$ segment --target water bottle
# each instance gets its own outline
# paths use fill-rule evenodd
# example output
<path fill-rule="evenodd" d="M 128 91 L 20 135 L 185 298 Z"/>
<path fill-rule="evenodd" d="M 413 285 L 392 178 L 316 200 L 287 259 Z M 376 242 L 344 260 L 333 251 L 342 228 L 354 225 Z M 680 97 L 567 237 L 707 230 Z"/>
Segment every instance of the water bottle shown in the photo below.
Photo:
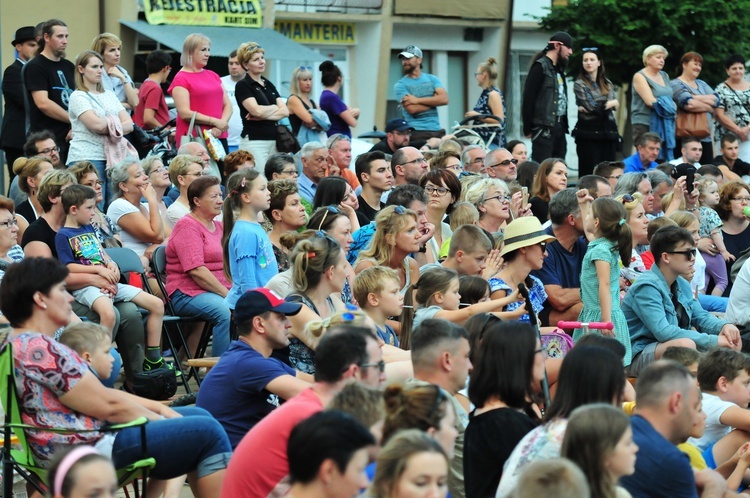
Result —
<path fill-rule="evenodd" d="M 743 210 L 743 213 L 746 218 L 750 218 L 750 206 L 746 206 Z"/>

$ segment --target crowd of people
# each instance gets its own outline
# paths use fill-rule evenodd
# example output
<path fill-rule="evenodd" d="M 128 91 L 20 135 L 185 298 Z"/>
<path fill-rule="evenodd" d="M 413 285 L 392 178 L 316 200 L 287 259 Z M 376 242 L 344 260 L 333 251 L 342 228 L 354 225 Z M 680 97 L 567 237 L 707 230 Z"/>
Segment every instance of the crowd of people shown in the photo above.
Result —
<path fill-rule="evenodd" d="M 531 156 L 521 140 L 506 141 L 504 105 L 493 57 L 480 64 L 475 75 L 483 95 L 467 116 L 480 122 L 481 145 L 444 134 L 435 109 L 449 101 L 440 79 L 421 71 L 422 50 L 412 45 L 399 54 L 405 76 L 394 87 L 403 115 L 387 122 L 386 137 L 352 161 L 351 132 L 360 114 L 341 100 L 342 71 L 329 60 L 321 65 L 323 92 L 318 106 L 311 98 L 312 67 L 297 67 L 287 101 L 265 76 L 265 51 L 257 42 L 243 43 L 231 54 L 226 78 L 207 69 L 211 41 L 196 33 L 186 38 L 180 68 L 169 86 L 176 108 L 177 155 L 172 159 L 134 157 L 124 137 L 137 126 L 161 126 L 171 119 L 159 87 L 170 73 L 169 55 L 157 50 L 147 57 L 149 78 L 139 90 L 119 63 L 122 42 L 105 32 L 71 64 L 65 57 L 68 29 L 60 19 L 17 30 L 16 39 L 31 127 L 11 164 L 18 178 L 11 197 L 0 197 L 0 319 L 7 325 L 1 345 L 12 349 L 22 422 L 44 429 L 86 429 L 85 434 L 27 431 L 29 447 L 41 466 L 49 469 L 49 488 L 56 496 L 77 497 L 117 487 L 114 471 L 142 458 L 139 428 L 100 432 L 105 425 L 146 417 L 147 452 L 155 459 L 150 494 L 177 497 L 187 477 L 195 496 L 388 497 L 616 497 L 731 496 L 742 487 L 750 461 L 750 359 L 743 352 L 742 332 L 750 328 L 750 266 L 745 263 L 750 242 L 750 191 L 740 157 L 748 126 L 732 109 L 730 92 L 741 91 L 744 60 L 728 59 L 729 80 L 715 93 L 698 78 L 702 58 L 693 52 L 682 57 L 682 75 L 672 81 L 662 70 L 666 50 L 655 45 L 644 50 L 644 69 L 634 77 L 635 155 L 615 162 L 620 140 L 613 114 L 619 105 L 597 48 L 584 48 L 583 69 L 574 87 L 580 117 L 574 129 L 581 173 L 575 187 L 569 186 L 564 143 L 568 127 L 564 81 L 558 72 L 574 49 L 572 36 L 556 32 L 531 66 L 523 99 L 524 133 L 532 139 Z M 175 409 L 133 393 L 138 374 L 165 368 L 183 376 L 181 360 L 198 352 L 203 322 L 211 332 L 211 354 L 219 359 L 200 384 L 195 406 Z M 713 114 L 723 163 L 710 163 L 712 143 L 706 136 L 682 137 L 674 162 L 657 162 L 675 147 L 662 114 L 671 105 L 687 112 Z M 186 332 L 188 350 L 165 359 L 161 341 L 166 302 L 179 314 L 203 321 Z M 108 249 L 124 247 L 136 254 L 146 281 L 123 277 Z M 287 118 L 302 147 L 296 155 L 277 151 L 277 126 Z M 613 327 L 597 332 L 585 327 L 589 322 L 611 322 Z M 583 323 L 560 330 L 559 321 Z M 205 140 L 187 134 L 197 126 Z"/>

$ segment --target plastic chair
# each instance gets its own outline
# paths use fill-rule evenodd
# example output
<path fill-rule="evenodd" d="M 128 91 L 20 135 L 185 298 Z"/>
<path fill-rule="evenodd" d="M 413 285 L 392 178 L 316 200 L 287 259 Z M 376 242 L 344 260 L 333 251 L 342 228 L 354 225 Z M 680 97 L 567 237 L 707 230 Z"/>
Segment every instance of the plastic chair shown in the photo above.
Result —
<path fill-rule="evenodd" d="M 143 455 L 142 459 L 122 469 L 117 469 L 118 487 L 124 487 L 132 483 L 136 497 L 140 496 L 139 487 L 136 480 L 140 478 L 143 482 L 143 496 L 146 496 L 148 472 L 156 465 L 155 458 L 146 458 L 146 434 L 145 427 L 147 420 L 144 416 L 130 423 L 110 426 L 97 430 L 42 429 L 22 422 L 20 407 L 15 381 L 15 367 L 12 344 L 6 343 L 0 351 L 0 400 L 5 413 L 3 428 L 2 467 L 3 497 L 13 498 L 13 475 L 15 471 L 20 475 L 38 491 L 45 496 L 47 469 L 37 465 L 26 438 L 25 430 L 32 430 L 70 434 L 89 432 L 97 432 L 116 431 L 124 428 L 140 426 Z M 12 444 L 13 435 L 17 439 L 18 445 Z"/>
<path fill-rule="evenodd" d="M 122 274 L 127 273 L 136 273 L 140 275 L 143 282 L 143 291 L 154 294 L 148 282 L 148 278 L 144 270 L 140 257 L 133 250 L 126 248 L 109 248 L 105 251 L 117 264 Z M 171 351 L 176 354 L 177 350 L 171 335 L 167 327 L 169 324 L 174 325 L 180 341 L 180 345 L 190 356 L 186 341 L 179 324 L 185 321 L 181 317 L 173 315 L 165 311 L 162 327 L 163 333 L 166 338 Z M 174 366 L 181 374 L 179 377 L 188 394 L 192 392 L 187 380 L 186 376 L 179 361 L 175 358 Z M 144 309 L 141 313 L 147 313 Z"/>

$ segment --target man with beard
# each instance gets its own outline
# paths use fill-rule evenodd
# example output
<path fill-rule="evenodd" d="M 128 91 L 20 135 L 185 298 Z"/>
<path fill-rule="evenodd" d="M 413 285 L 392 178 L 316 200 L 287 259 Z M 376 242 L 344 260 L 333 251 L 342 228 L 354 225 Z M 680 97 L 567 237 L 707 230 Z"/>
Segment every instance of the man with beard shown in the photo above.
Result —
<path fill-rule="evenodd" d="M 389 120 L 386 124 L 386 137 L 372 147 L 369 151 L 380 151 L 386 154 L 392 155 L 397 150 L 403 147 L 409 146 L 411 135 L 414 129 L 402 118 L 396 118 Z"/>
<path fill-rule="evenodd" d="M 550 39 L 545 48 L 535 56 L 524 86 L 522 110 L 523 130 L 524 135 L 532 140 L 532 159 L 539 163 L 551 157 L 565 158 L 567 148 L 565 135 L 568 131 L 567 110 L 567 89 L 564 73 L 565 66 L 573 50 L 573 39 L 567 32 L 557 32 Z"/>
<path fill-rule="evenodd" d="M 449 100 L 447 93 L 440 80 L 434 75 L 422 72 L 422 61 L 423 53 L 417 46 L 409 45 L 399 55 L 404 75 L 395 85 L 395 93 L 402 110 L 403 118 L 413 130 L 410 140 L 410 145 L 419 148 L 426 143 L 428 139 L 435 137 L 439 138 L 445 135 L 445 130 L 440 127 L 438 116 L 437 107 L 447 105 Z"/>
<path fill-rule="evenodd" d="M 65 52 L 68 42 L 68 27 L 62 20 L 52 19 L 43 24 L 37 56 L 27 63 L 23 71 L 23 78 L 27 93 L 27 120 L 30 133 L 48 129 L 54 133 L 62 164 L 66 162 L 71 129 L 68 106 L 70 96 L 75 89 L 75 65 L 65 58 Z"/>

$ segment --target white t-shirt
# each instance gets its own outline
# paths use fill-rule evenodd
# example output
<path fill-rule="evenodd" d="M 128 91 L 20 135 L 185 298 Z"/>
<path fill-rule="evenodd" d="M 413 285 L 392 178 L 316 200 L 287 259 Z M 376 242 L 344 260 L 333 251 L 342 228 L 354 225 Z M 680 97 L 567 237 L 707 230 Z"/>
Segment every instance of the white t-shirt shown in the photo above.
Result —
<path fill-rule="evenodd" d="M 736 278 L 732 288 L 730 294 L 725 316 L 725 320 L 738 326 L 750 324 L 750 265 L 746 261 L 742 266 Z"/>
<path fill-rule="evenodd" d="M 179 201 L 175 201 L 167 208 L 166 212 L 167 222 L 169 227 L 173 229 L 176 224 L 180 219 L 189 214 L 190 210 Z"/>
<path fill-rule="evenodd" d="M 731 407 L 738 407 L 735 403 L 723 400 L 717 396 L 709 393 L 703 393 L 702 401 L 703 403 L 703 410 L 706 415 L 706 427 L 703 435 L 700 439 L 694 438 L 689 438 L 688 442 L 694 445 L 703 451 L 732 431 L 732 427 L 721 424 L 720 418 L 724 411 Z"/>
<path fill-rule="evenodd" d="M 140 204 L 138 208 L 123 198 L 118 198 L 111 203 L 106 213 L 113 223 L 119 225 L 119 221 L 122 216 L 133 213 L 141 213 L 148 221 L 149 217 L 149 208 L 147 204 Z M 143 242 L 135 238 L 120 226 L 121 230 L 119 233 L 124 247 L 133 250 L 138 256 L 142 256 L 151 244 L 147 242 Z"/>
<path fill-rule="evenodd" d="M 242 131 L 243 127 L 241 110 L 235 96 L 235 87 L 237 82 L 233 81 L 229 75 L 221 77 L 221 83 L 227 94 L 232 106 L 233 111 L 228 124 L 229 126 L 227 142 L 229 146 L 239 146 Z"/>
<path fill-rule="evenodd" d="M 98 94 L 76 90 L 71 95 L 68 111 L 71 122 L 72 136 L 67 162 L 69 163 L 86 160 L 106 160 L 104 148 L 105 135 L 91 132 L 79 118 L 85 111 L 93 111 L 96 116 L 101 117 L 108 115 L 117 115 L 125 109 L 114 93 L 108 91 Z"/>
<path fill-rule="evenodd" d="M 694 269 L 695 273 L 690 283 L 692 291 L 695 292 L 697 288 L 697 290 L 702 291 L 706 288 L 706 280 L 705 276 L 706 272 L 706 263 L 700 251 L 696 251 L 696 255 L 694 263 Z"/>

